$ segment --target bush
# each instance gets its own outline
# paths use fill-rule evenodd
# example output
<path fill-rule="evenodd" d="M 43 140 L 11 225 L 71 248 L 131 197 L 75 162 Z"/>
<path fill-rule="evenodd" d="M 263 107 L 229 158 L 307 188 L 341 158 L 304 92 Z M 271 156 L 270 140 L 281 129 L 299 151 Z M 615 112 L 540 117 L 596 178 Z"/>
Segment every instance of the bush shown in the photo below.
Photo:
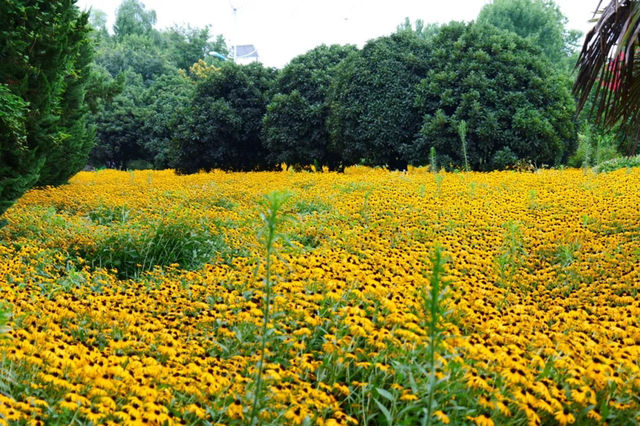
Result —
<path fill-rule="evenodd" d="M 640 155 L 633 157 L 626 157 L 618 158 L 606 161 L 601 163 L 595 167 L 595 171 L 600 172 L 609 172 L 624 168 L 640 167 Z"/>
<path fill-rule="evenodd" d="M 612 160 L 620 157 L 618 150 L 618 146 L 620 142 L 614 130 L 606 130 L 595 127 L 586 123 L 578 135 L 578 146 L 575 152 L 568 160 L 568 165 L 572 167 L 583 167 L 596 166 L 602 162 Z"/>
<path fill-rule="evenodd" d="M 506 147 L 498 151 L 497 151 L 493 157 L 492 162 L 495 168 L 500 169 L 505 169 L 510 167 L 514 165 L 518 160 L 517 156 L 513 153 L 509 147 Z"/>
<path fill-rule="evenodd" d="M 159 222 L 146 224 L 138 229 L 124 227 L 97 240 L 96 245 L 91 247 L 86 246 L 79 249 L 78 254 L 92 266 L 97 267 L 117 270 L 117 274 L 120 279 L 138 278 L 142 272 L 151 270 L 157 266 L 168 266 L 172 264 L 178 264 L 181 268 L 191 270 L 199 268 L 206 262 L 212 259 L 215 254 L 223 251 L 225 245 L 223 236 L 218 234 L 212 234 L 206 225 L 187 219 L 170 217 Z"/>
<path fill-rule="evenodd" d="M 262 146 L 260 135 L 262 119 L 265 113 L 270 91 L 277 72 L 256 63 L 244 66 L 227 63 L 197 84 L 188 114 L 180 125 L 176 136 L 177 150 L 176 168 L 183 173 L 192 173 L 202 170 L 210 170 L 216 168 L 238 170 L 252 170 L 265 167 L 266 154 Z"/>
<path fill-rule="evenodd" d="M 327 147 L 329 136 L 325 124 L 328 115 L 327 94 L 335 66 L 351 53 L 356 51 L 356 47 L 335 45 L 328 47 L 323 45 L 293 59 L 281 72 L 276 83 L 276 94 L 269 103 L 263 122 L 263 141 L 268 153 L 269 162 L 273 164 L 287 163 L 304 166 L 315 163 L 322 164 L 335 164 L 335 159 L 330 157 Z"/>
<path fill-rule="evenodd" d="M 361 51 L 352 54 L 338 65 L 328 95 L 330 110 L 327 123 L 330 136 L 330 148 L 340 159 L 343 165 L 358 164 L 362 162 L 366 165 L 386 165 L 392 168 L 404 168 L 407 164 L 402 157 L 399 147 L 403 144 L 410 144 L 421 123 L 421 115 L 414 105 L 415 87 L 426 74 L 430 52 L 428 43 L 412 32 L 402 32 L 368 42 Z"/>
<path fill-rule="evenodd" d="M 430 41 L 433 50 L 427 76 L 420 83 L 417 89 L 416 103 L 425 118 L 416 139 L 402 147 L 408 161 L 415 165 L 427 164 L 430 147 L 435 147 L 439 156 L 448 156 L 459 166 L 465 163 L 457 130 L 460 122 L 465 121 L 469 127 L 466 135 L 468 159 L 472 169 L 481 170 L 500 168 L 513 161 L 513 157 L 539 164 L 557 165 L 564 162 L 575 148 L 576 136 L 573 120 L 575 105 L 563 76 L 557 74 L 537 48 L 516 34 L 487 25 L 452 23 L 442 27 Z"/>

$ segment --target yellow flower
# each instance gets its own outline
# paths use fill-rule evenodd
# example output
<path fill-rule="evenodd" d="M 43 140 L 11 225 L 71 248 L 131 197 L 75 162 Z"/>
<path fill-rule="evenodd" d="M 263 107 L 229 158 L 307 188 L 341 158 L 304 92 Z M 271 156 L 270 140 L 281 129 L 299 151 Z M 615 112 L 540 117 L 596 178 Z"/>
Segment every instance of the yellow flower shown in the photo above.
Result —
<path fill-rule="evenodd" d="M 474 422 L 478 426 L 494 426 L 494 422 L 491 418 L 484 414 L 474 417 L 468 416 L 467 419 Z"/>
<path fill-rule="evenodd" d="M 439 410 L 438 410 L 434 412 L 434 416 L 441 422 L 445 424 L 449 424 L 450 423 L 450 419 L 449 418 L 443 411 Z"/>
<path fill-rule="evenodd" d="M 414 401 L 418 399 L 419 398 L 415 395 L 410 393 L 406 393 L 408 394 L 403 394 L 400 398 L 401 401 Z"/>
<path fill-rule="evenodd" d="M 230 418 L 235 419 L 244 419 L 243 407 L 239 401 L 236 401 L 227 407 L 227 414 Z"/>
<path fill-rule="evenodd" d="M 558 422 L 561 425 L 573 424 L 575 421 L 575 417 L 571 414 L 567 408 L 562 409 L 554 413 L 554 417 Z"/>

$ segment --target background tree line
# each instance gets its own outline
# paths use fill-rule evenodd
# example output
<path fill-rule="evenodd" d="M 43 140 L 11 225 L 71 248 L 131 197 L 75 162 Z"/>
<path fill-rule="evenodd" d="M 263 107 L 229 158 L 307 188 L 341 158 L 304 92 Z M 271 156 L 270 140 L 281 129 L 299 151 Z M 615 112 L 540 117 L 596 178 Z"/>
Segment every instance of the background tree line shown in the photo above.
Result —
<path fill-rule="evenodd" d="M 498 0 L 484 7 L 475 23 L 426 24 L 421 21 L 402 23 L 395 34 L 369 41 L 361 50 L 353 46 L 320 46 L 295 58 L 281 70 L 268 69 L 257 63 L 242 67 L 207 56 L 208 51 L 227 52 L 222 38 L 211 43 L 207 30 L 181 29 L 159 32 L 153 26 L 155 15 L 135 0 L 127 0 L 118 12 L 112 36 L 96 21 L 99 37 L 95 63 L 110 79 L 124 78 L 123 91 L 91 115 L 99 140 L 90 157 L 91 165 L 121 168 L 172 167 L 186 173 L 209 169 L 250 170 L 275 168 L 281 162 L 300 165 L 315 164 L 338 168 L 352 164 L 383 165 L 394 168 L 428 164 L 430 148 L 436 149 L 438 164 L 448 168 L 462 168 L 465 156 L 470 168 L 478 170 L 502 169 L 523 161 L 537 165 L 583 164 L 594 139 L 605 130 L 592 126 L 585 117 L 575 117 L 575 101 L 570 93 L 579 33 L 566 29 L 566 19 L 551 0 Z M 615 141 L 608 137 L 609 155 L 616 155 Z M 203 61 L 199 68 L 204 74 L 191 69 L 196 61 Z M 461 135 L 467 150 L 463 154 Z"/>
<path fill-rule="evenodd" d="M 616 155 L 619 141 L 608 131 L 575 114 L 576 104 L 570 92 L 579 34 L 566 29 L 566 19 L 551 0 L 496 0 L 482 9 L 476 22 L 439 25 L 405 21 L 394 34 L 369 41 L 361 50 L 353 46 L 320 46 L 295 58 L 280 71 L 257 64 L 242 66 L 218 59 L 212 52 L 229 53 L 223 37 L 211 35 L 209 28 L 176 27 L 166 30 L 155 29 L 156 14 L 137 0 L 124 0 L 118 9 L 114 27 L 108 31 L 104 12 L 81 13 L 71 0 L 25 2 L 2 0 L 1 23 L 0 104 L 0 214 L 31 185 L 59 185 L 88 163 L 95 168 L 173 168 L 186 173 L 217 168 L 232 170 L 270 169 L 282 162 L 299 165 L 316 164 L 339 168 L 357 163 L 395 168 L 428 164 L 430 149 L 435 148 L 438 165 L 449 168 L 500 169 L 525 161 L 540 165 L 577 165 L 590 161 L 594 147 L 610 155 Z"/>

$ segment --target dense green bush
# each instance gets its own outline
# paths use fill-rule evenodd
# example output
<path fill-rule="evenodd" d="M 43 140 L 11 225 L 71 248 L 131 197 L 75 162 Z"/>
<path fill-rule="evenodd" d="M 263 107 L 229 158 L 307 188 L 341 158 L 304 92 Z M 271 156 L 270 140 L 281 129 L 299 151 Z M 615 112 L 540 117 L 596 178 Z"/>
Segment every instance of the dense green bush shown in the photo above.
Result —
<path fill-rule="evenodd" d="M 464 162 L 458 127 L 461 120 L 467 123 L 467 151 L 470 167 L 476 170 L 486 170 L 505 167 L 516 159 L 530 161 L 538 165 L 557 165 L 566 161 L 569 154 L 575 150 L 576 134 L 573 121 L 575 105 L 562 75 L 557 74 L 537 48 L 515 34 L 487 25 L 452 23 L 442 27 L 430 42 L 433 49 L 428 72 L 417 88 L 416 105 L 425 116 L 416 140 L 403 146 L 407 159 L 415 165 L 427 164 L 430 147 L 435 147 L 439 157 L 438 163 L 445 166 L 450 162 L 460 167 Z"/>
<path fill-rule="evenodd" d="M 315 163 L 322 164 L 332 164 L 336 162 L 336 158 L 331 158 L 327 149 L 327 144 L 329 137 L 325 124 L 328 114 L 327 94 L 334 72 L 335 66 L 351 53 L 356 52 L 356 47 L 334 45 L 329 47 L 322 45 L 293 59 L 280 73 L 276 82 L 274 91 L 278 92 L 269 103 L 263 122 L 263 135 L 264 145 L 268 152 L 268 161 L 273 164 L 284 162 L 288 164 L 306 165 Z"/>
<path fill-rule="evenodd" d="M 180 172 L 189 173 L 217 168 L 237 170 L 253 170 L 266 166 L 266 154 L 260 138 L 262 118 L 265 114 L 270 92 L 276 75 L 276 71 L 256 63 L 244 66 L 227 63 L 197 84 L 188 112 L 176 133 L 177 150 L 176 167 Z"/>
<path fill-rule="evenodd" d="M 338 65 L 328 94 L 330 111 L 327 123 L 330 135 L 330 148 L 345 166 L 362 162 L 368 165 L 387 165 L 392 168 L 403 168 L 406 164 L 399 149 L 402 144 L 410 144 L 420 126 L 422 117 L 414 102 L 416 95 L 415 87 L 426 74 L 430 51 L 428 43 L 410 31 L 403 31 L 387 37 L 382 37 L 367 43 L 362 50 L 349 56 Z"/>
<path fill-rule="evenodd" d="M 98 237 L 95 247 L 81 247 L 77 253 L 93 267 L 98 267 L 117 270 L 120 279 L 138 278 L 142 272 L 151 270 L 157 266 L 168 266 L 172 264 L 177 264 L 184 269 L 196 269 L 212 259 L 217 253 L 222 252 L 225 246 L 223 235 L 212 233 L 205 224 L 195 222 L 191 220 L 177 218 L 143 225 L 140 229 L 136 230 L 124 226 L 121 231 L 112 232 L 103 237 Z"/>
<path fill-rule="evenodd" d="M 76 71 L 76 59 L 83 56 L 80 51 L 88 36 L 87 15 L 79 11 L 72 0 L 59 0 L 32 2 L 10 0 L 3 2 L 0 8 L 0 85 L 0 167 L 0 214 L 37 181 L 47 156 L 59 151 L 70 139 L 81 133 L 82 123 L 78 123 L 81 117 L 68 117 L 61 121 L 61 115 L 67 105 L 73 105 L 82 98 L 82 88 L 76 92 L 68 78 Z M 66 159 L 57 166 L 69 170 L 76 166 L 67 163 Z"/>

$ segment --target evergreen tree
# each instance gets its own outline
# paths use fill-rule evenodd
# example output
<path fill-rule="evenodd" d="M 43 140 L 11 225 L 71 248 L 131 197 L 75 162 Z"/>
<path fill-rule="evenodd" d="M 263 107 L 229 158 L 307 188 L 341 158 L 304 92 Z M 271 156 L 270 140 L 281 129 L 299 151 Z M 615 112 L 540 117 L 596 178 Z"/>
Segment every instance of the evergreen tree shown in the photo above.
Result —
<path fill-rule="evenodd" d="M 61 103 L 66 87 L 65 81 L 83 44 L 87 38 L 87 15 L 79 11 L 72 0 L 54 0 L 25 2 L 16 0 L 1 0 L 0 6 L 0 103 L 3 114 L 0 119 L 0 134 L 2 138 L 0 146 L 0 215 L 4 212 L 20 195 L 37 182 L 46 159 L 62 141 L 64 124 L 60 124 Z"/>
<path fill-rule="evenodd" d="M 94 145 L 95 131 L 87 125 L 87 117 L 89 109 L 85 100 L 85 95 L 90 75 L 90 65 L 93 58 L 93 47 L 88 39 L 84 39 L 80 44 L 74 61 L 64 80 L 64 88 L 60 102 L 59 134 L 56 143 L 47 156 L 39 177 L 37 185 L 59 185 L 64 183 L 87 164 L 89 152 Z"/>

